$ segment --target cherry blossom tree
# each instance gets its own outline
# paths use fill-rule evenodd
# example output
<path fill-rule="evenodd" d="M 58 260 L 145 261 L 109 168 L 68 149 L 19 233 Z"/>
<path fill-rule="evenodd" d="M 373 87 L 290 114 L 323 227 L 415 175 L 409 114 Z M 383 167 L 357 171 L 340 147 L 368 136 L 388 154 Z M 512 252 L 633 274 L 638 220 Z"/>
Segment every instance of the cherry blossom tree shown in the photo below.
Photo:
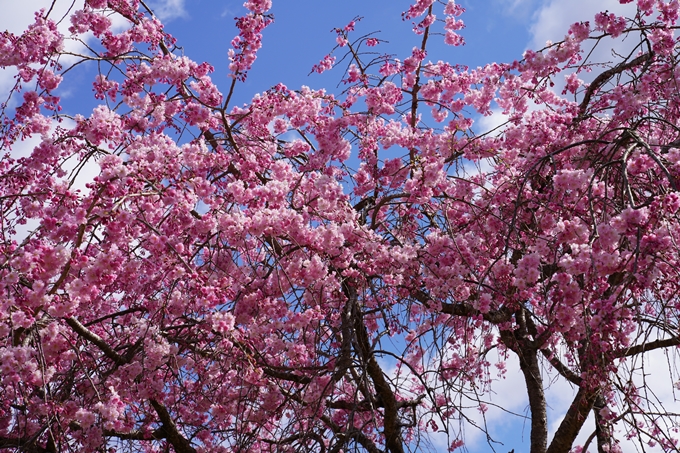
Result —
<path fill-rule="evenodd" d="M 435 40 L 461 46 L 462 9 L 458 4 L 418 0 L 402 16 L 414 24 L 414 51 L 400 59 L 379 53 L 381 35 L 357 35 L 354 22 L 337 29 L 337 47 L 313 69 L 319 73 L 337 66 L 344 81 L 338 93 L 279 85 L 255 96 L 247 105 L 234 105 L 233 96 L 251 70 L 271 17 L 271 0 L 249 0 L 231 45 L 229 83 L 219 90 L 210 77 L 212 66 L 185 57 L 142 0 L 88 0 L 71 5 L 68 33 L 60 31 L 51 9 L 36 12 L 34 22 L 22 35 L 0 34 L 0 66 L 16 70 L 16 83 L 2 109 L 0 177 L 1 234 L 0 365 L 0 452 L 401 452 L 434 450 L 433 439 L 444 439 L 450 451 L 465 447 L 465 432 L 475 427 L 488 434 L 489 446 L 503 450 L 483 419 L 494 387 L 512 360 L 518 361 L 525 387 L 531 453 L 619 451 L 627 441 L 648 450 L 678 451 L 678 413 L 649 389 L 646 356 L 665 351 L 669 384 L 679 380 L 676 362 L 680 307 L 680 100 L 677 37 L 678 1 L 638 0 L 631 18 L 604 12 L 571 26 L 564 39 L 513 62 L 470 69 L 427 58 L 428 44 Z M 96 106 L 90 113 L 73 114 L 61 109 L 58 85 L 80 68 L 90 68 Z M 562 420 L 549 420 L 545 388 L 553 382 L 567 382 L 575 392 Z M 472 121 L 499 108 L 507 120 L 501 128 L 483 134 Z M 598 47 L 623 44 L 609 62 L 596 60 Z M 25 156 L 16 151 L 29 138 L 39 143 Z M 584 428 L 588 417 L 594 417 L 594 432 Z"/>

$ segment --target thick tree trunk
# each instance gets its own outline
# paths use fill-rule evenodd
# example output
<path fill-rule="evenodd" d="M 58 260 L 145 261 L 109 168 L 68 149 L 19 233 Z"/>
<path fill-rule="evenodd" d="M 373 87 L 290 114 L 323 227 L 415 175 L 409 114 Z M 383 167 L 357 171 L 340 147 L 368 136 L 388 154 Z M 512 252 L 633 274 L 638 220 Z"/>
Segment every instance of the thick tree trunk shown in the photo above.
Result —
<path fill-rule="evenodd" d="M 501 337 L 504 343 L 518 355 L 521 370 L 524 376 L 531 414 L 531 442 L 530 453 L 546 453 L 548 431 L 546 401 L 543 387 L 543 383 L 538 361 L 538 350 L 527 340 L 525 327 L 522 313 L 516 314 L 518 320 L 519 328 L 513 332 L 507 331 L 501 331 Z"/>
<path fill-rule="evenodd" d="M 547 453 L 568 453 L 570 450 L 587 417 L 595 402 L 597 393 L 591 390 L 587 390 L 582 387 L 578 392 L 553 438 L 548 448 Z"/>
<path fill-rule="evenodd" d="M 545 453 L 547 446 L 548 429 L 546 403 L 543 387 L 543 383 L 538 363 L 537 354 L 537 350 L 527 348 L 519 351 L 520 367 L 523 373 L 527 389 L 531 414 L 531 442 L 530 453 Z"/>

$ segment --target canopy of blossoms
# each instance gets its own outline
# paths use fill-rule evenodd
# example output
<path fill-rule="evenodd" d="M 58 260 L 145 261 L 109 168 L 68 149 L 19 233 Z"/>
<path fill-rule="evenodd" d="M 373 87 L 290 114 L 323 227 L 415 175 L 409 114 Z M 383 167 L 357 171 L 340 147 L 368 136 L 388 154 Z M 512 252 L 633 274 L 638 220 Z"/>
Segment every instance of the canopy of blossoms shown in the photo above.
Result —
<path fill-rule="evenodd" d="M 379 35 L 356 36 L 353 23 L 337 30 L 337 47 L 313 69 L 319 73 L 332 68 L 343 54 L 350 60 L 340 93 L 278 85 L 238 107 L 231 98 L 253 67 L 265 28 L 271 23 L 271 0 L 249 0 L 231 45 L 229 83 L 220 90 L 211 79 L 212 66 L 186 58 L 144 2 L 137 0 L 74 1 L 68 32 L 61 32 L 50 10 L 41 10 L 24 34 L 0 33 L 0 67 L 16 70 L 16 83 L 0 113 L 0 452 L 402 452 L 427 450 L 429 437 L 444 436 L 451 451 L 465 445 L 464 429 L 485 409 L 494 383 L 512 355 L 517 357 L 525 385 L 531 452 L 616 451 L 626 442 L 677 452 L 679 418 L 641 384 L 647 352 L 667 349 L 669 382 L 679 381 L 673 354 L 679 344 L 680 275 L 680 105 L 676 1 L 638 0 L 631 18 L 604 12 L 572 26 L 562 41 L 525 54 L 523 60 L 471 69 L 427 58 L 428 43 L 436 39 L 461 46 L 462 8 L 453 1 L 418 0 L 403 13 L 415 31 L 413 53 L 399 58 L 364 53 L 381 49 Z M 62 110 L 57 87 L 80 66 L 90 67 L 97 108 L 77 115 Z M 553 379 L 567 382 L 576 390 L 563 419 L 550 434 L 545 388 Z M 495 133 L 475 134 L 473 120 L 498 108 L 508 119 Z M 607 62 L 595 61 L 591 49 L 611 39 L 629 49 Z M 583 446 L 575 442 L 590 414 L 596 427 Z M 15 151 L 27 138 L 40 143 L 26 156 Z"/>

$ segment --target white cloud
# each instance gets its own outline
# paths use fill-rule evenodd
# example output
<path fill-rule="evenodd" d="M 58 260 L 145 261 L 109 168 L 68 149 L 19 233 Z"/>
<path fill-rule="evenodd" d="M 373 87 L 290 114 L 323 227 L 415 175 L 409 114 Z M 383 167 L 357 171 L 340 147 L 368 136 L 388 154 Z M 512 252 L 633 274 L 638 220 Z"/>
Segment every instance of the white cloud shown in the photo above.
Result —
<path fill-rule="evenodd" d="M 149 5 L 158 19 L 165 22 L 178 18 L 187 16 L 187 13 L 184 7 L 184 0 L 157 0 L 150 3 Z"/>
<path fill-rule="evenodd" d="M 531 28 L 532 38 L 529 46 L 534 49 L 539 49 L 544 47 L 547 41 L 557 42 L 563 39 L 572 23 L 589 20 L 592 24 L 596 13 L 607 10 L 611 13 L 630 16 L 635 14 L 635 7 L 634 3 L 623 5 L 617 0 L 553 0 L 545 3 L 535 14 Z"/>
<path fill-rule="evenodd" d="M 24 0 L 20 2 L 6 2 L 3 5 L 3 12 L 0 16 L 0 31 L 7 31 L 17 35 L 23 32 L 34 20 L 34 13 L 42 8 L 49 9 L 52 3 L 52 0 Z M 0 69 L 0 92 L 3 96 L 11 90 L 15 83 L 16 70 L 13 68 Z M 58 11 L 55 11 L 54 17 L 57 17 Z M 6 100 L 2 99 L 3 103 Z"/>
<path fill-rule="evenodd" d="M 18 34 L 25 30 L 29 24 L 33 22 L 35 12 L 43 8 L 49 10 L 52 0 L 24 0 L 20 2 L 6 2 L 3 5 L 3 13 L 0 17 L 0 30 L 5 30 L 11 33 Z M 59 11 L 55 9 L 50 16 L 55 18 L 60 17 L 59 13 L 65 13 L 65 11 Z M 57 2 L 57 8 L 62 7 L 64 3 Z"/>
<path fill-rule="evenodd" d="M 621 5 L 618 0 L 552 0 L 546 2 L 535 12 L 530 30 L 532 37 L 528 45 L 529 49 L 538 50 L 544 48 L 548 42 L 558 42 L 563 40 L 572 24 L 578 22 L 590 22 L 592 30 L 594 23 L 594 17 L 598 12 L 607 11 L 614 14 L 627 17 L 635 17 L 636 7 L 634 3 Z M 596 66 L 592 72 L 581 72 L 579 78 L 589 83 L 601 72 L 614 63 L 621 60 L 621 56 L 628 55 L 633 49 L 637 41 L 636 39 L 627 39 L 606 37 L 598 41 L 591 40 L 585 41 L 582 45 L 584 56 L 589 55 L 588 62 L 603 65 L 600 70 Z M 552 81 L 556 84 L 555 91 L 561 92 L 565 83 L 564 77 L 557 77 Z"/>
<path fill-rule="evenodd" d="M 80 8 L 81 5 L 75 4 L 71 1 L 35 0 L 24 0 L 20 2 L 6 2 L 10 4 L 3 5 L 3 12 L 0 16 L 0 31 L 7 31 L 16 35 L 22 34 L 35 19 L 35 12 L 42 10 L 49 13 L 49 18 L 57 23 L 58 30 L 64 37 L 64 51 L 75 54 L 86 52 L 84 43 L 79 40 L 69 39 L 71 33 L 67 30 L 71 25 L 69 18 L 70 13 Z M 0 94 L 9 94 L 16 82 L 15 77 L 18 71 L 13 67 L 0 68 Z M 114 15 L 110 17 L 112 21 L 112 31 L 117 32 L 124 30 L 129 24 L 125 19 L 118 15 Z M 75 55 L 61 55 L 59 61 L 62 66 L 67 67 L 80 59 Z M 87 42 L 93 39 L 93 35 L 89 33 L 79 37 Z M 58 93 L 63 97 L 66 93 Z"/>
<path fill-rule="evenodd" d="M 496 135 L 500 134 L 508 123 L 509 116 L 502 113 L 500 109 L 496 108 L 491 110 L 491 115 L 483 116 L 476 120 L 475 125 L 479 135 L 487 134 Z"/>
<path fill-rule="evenodd" d="M 495 0 L 494 4 L 498 6 L 505 16 L 509 16 L 522 21 L 528 21 L 536 8 L 536 3 L 541 0 Z"/>

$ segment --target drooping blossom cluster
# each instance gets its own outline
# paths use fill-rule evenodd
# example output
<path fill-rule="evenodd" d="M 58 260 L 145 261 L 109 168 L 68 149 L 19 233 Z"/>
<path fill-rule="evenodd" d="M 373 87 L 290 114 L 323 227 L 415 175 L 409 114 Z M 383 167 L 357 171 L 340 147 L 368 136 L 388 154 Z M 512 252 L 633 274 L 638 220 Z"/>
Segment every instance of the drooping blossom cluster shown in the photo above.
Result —
<path fill-rule="evenodd" d="M 251 12 L 245 16 L 237 18 L 236 25 L 239 30 L 239 34 L 232 40 L 231 44 L 233 48 L 229 50 L 228 56 L 231 63 L 229 67 L 232 77 L 236 80 L 245 80 L 247 73 L 251 68 L 256 58 L 257 51 L 262 47 L 262 30 L 272 23 L 272 18 L 266 14 L 272 5 L 271 0 L 250 0 L 243 5 Z"/>
<path fill-rule="evenodd" d="M 24 34 L 0 36 L 0 66 L 16 68 L 17 82 L 2 116 L 0 314 L 0 451 L 273 452 L 308 451 L 420 452 L 425 436 L 446 434 L 450 451 L 465 447 L 465 423 L 492 410 L 494 385 L 516 356 L 525 385 L 532 452 L 620 451 L 623 441 L 675 452 L 678 447 L 678 416 L 653 398 L 639 379 L 647 373 L 644 354 L 680 346 L 680 217 L 680 95 L 676 28 L 678 1 L 638 0 L 636 16 L 623 18 L 606 11 L 571 26 L 562 41 L 525 54 L 522 60 L 470 69 L 442 61 L 432 62 L 427 43 L 441 34 L 448 44 L 461 45 L 462 8 L 454 2 L 415 1 L 402 17 L 414 22 L 415 47 L 402 60 L 387 55 L 363 62 L 360 47 L 380 44 L 371 33 L 352 40 L 357 22 L 336 30 L 335 52 L 349 52 L 342 94 L 278 84 L 241 106 L 230 105 L 232 92 L 253 67 L 273 3 L 269 0 L 248 1 L 229 55 L 231 82 L 225 97 L 211 79 L 212 66 L 172 53 L 174 41 L 140 1 L 88 0 L 69 12 L 73 39 L 91 33 L 94 41 L 76 64 L 97 66 L 91 92 L 99 104 L 89 112 L 68 115 L 60 110 L 59 86 L 72 73 L 58 64 L 65 38 L 43 10 Z M 636 51 L 613 62 L 590 61 L 587 44 L 607 38 L 639 40 Z M 553 434 L 544 389 L 549 381 L 566 381 L 576 390 Z M 477 134 L 474 120 L 498 109 L 509 119 L 500 132 Z M 597 429 L 585 445 L 575 442 L 591 413 Z M 328 54 L 313 71 L 331 70 L 335 56 Z M 25 156 L 16 151 L 29 137 L 38 144 Z M 113 16 L 127 20 L 127 28 L 112 30 Z M 553 88 L 564 79 L 564 98 Z M 669 383 L 680 381 L 672 365 Z"/>

